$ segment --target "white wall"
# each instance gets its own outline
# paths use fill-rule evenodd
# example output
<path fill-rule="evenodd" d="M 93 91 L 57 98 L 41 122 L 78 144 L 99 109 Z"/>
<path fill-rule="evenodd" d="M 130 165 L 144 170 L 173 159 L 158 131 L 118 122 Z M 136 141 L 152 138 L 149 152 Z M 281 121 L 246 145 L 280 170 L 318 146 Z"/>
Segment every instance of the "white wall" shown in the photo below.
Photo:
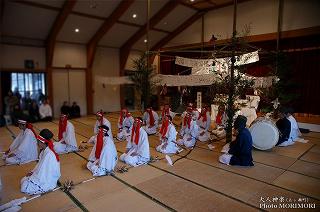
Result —
<path fill-rule="evenodd" d="M 70 106 L 75 100 L 80 107 L 81 111 L 81 115 L 86 115 L 87 108 L 86 101 L 86 95 L 85 74 L 85 70 L 69 70 L 69 81 L 68 78 L 68 70 L 55 69 L 52 74 L 53 80 L 53 94 L 54 102 L 53 109 L 55 117 L 59 117 L 60 113 L 60 109 L 64 101 L 70 101 Z"/>
<path fill-rule="evenodd" d="M 55 67 L 64 67 L 67 65 L 71 65 L 72 67 L 81 68 L 86 68 L 87 63 L 86 54 L 86 46 L 84 45 L 69 44 L 57 42 L 54 50 L 53 65 Z"/>
<path fill-rule="evenodd" d="M 320 13 L 320 1 L 318 0 L 284 0 L 283 17 L 283 30 L 291 30 L 310 27 L 316 26 L 320 25 L 319 11 Z"/>
<path fill-rule="evenodd" d="M 96 52 L 95 59 L 93 65 L 93 76 L 94 102 L 93 107 L 95 112 L 101 109 L 105 111 L 119 111 L 121 106 L 120 105 L 120 86 L 116 85 L 106 85 L 103 87 L 102 83 L 95 82 L 98 77 L 102 77 L 119 76 L 120 71 L 119 62 L 119 50 L 111 48 L 105 48 L 99 47 Z"/>
<path fill-rule="evenodd" d="M 35 47 L 18 46 L 14 45 L 9 45 L 1 44 L 0 47 L 0 67 L 3 68 L 24 68 L 24 60 L 34 60 L 35 66 L 35 68 L 40 69 L 45 69 L 46 65 L 45 50 L 45 48 Z"/>
<path fill-rule="evenodd" d="M 138 59 L 143 53 L 144 52 L 133 50 L 131 51 L 130 52 L 125 66 L 125 70 L 134 70 L 133 65 L 133 60 Z"/>
<path fill-rule="evenodd" d="M 250 25 L 250 35 L 256 35 L 277 32 L 278 8 L 278 0 L 252 0 L 250 1 L 238 4 L 237 17 L 237 30 L 240 35 L 245 35 L 242 33 L 245 25 Z M 318 26 L 320 26 L 320 19 L 318 14 L 320 10 L 320 0 L 284 0 L 283 15 L 282 31 L 292 30 Z M 233 14 L 233 6 L 222 8 L 208 12 L 204 17 L 204 40 L 209 41 L 213 33 L 218 39 L 223 39 L 230 38 L 232 34 Z M 201 18 L 170 41 L 166 46 L 173 46 L 201 42 Z"/>

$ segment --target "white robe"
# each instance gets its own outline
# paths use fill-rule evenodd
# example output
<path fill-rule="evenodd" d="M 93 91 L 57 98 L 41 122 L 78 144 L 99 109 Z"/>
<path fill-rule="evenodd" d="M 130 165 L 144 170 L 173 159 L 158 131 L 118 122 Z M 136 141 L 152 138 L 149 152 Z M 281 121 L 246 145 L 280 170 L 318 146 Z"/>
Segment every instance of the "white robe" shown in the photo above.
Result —
<path fill-rule="evenodd" d="M 150 119 L 149 114 L 148 112 L 144 112 L 143 119 L 143 120 L 146 124 L 146 126 L 144 128 L 147 133 L 147 134 L 151 135 L 152 134 L 156 134 L 157 132 L 159 118 L 157 113 L 154 111 L 152 111 L 152 112 L 154 119 L 154 126 L 152 127 L 150 127 Z"/>
<path fill-rule="evenodd" d="M 38 152 L 37 141 L 33 133 L 30 129 L 26 129 L 21 131 L 18 136 L 14 139 L 13 143 L 10 146 L 10 151 L 8 155 L 3 155 L 3 159 L 5 159 L 7 164 L 13 165 L 14 164 L 22 164 L 37 160 L 38 156 Z M 12 157 L 7 157 L 12 153 L 16 154 Z"/>
<path fill-rule="evenodd" d="M 134 167 L 145 164 L 150 160 L 150 152 L 149 147 L 148 136 L 146 132 L 143 128 L 140 128 L 138 145 L 137 146 L 133 140 L 131 143 L 131 140 L 128 142 L 126 147 L 128 151 L 127 153 L 123 153 L 120 157 L 120 160 Z M 134 156 L 132 156 L 132 155 L 134 152 L 138 154 Z M 135 136 L 135 134 L 134 134 L 130 136 Z"/>
<path fill-rule="evenodd" d="M 205 123 L 203 120 L 203 117 L 201 117 L 201 118 L 197 120 L 197 123 L 199 127 L 199 133 L 198 139 L 203 142 L 208 141 L 210 137 L 210 133 L 208 131 L 210 127 L 211 121 L 210 113 L 208 111 L 206 114 L 207 119 Z M 204 133 L 205 134 L 201 135 L 199 134 Z"/>
<path fill-rule="evenodd" d="M 158 125 L 159 129 L 161 129 L 162 125 L 162 124 L 164 117 L 162 117 L 162 110 L 161 113 L 159 120 L 159 127 Z M 175 117 L 176 113 L 172 112 L 170 108 L 169 113 L 169 114 L 172 118 L 173 119 Z"/>
<path fill-rule="evenodd" d="M 89 156 L 89 161 L 87 164 L 87 168 L 92 172 L 93 176 L 100 176 L 105 175 L 113 171 L 117 163 L 118 158 L 117 157 L 117 151 L 113 141 L 114 140 L 109 137 L 104 137 L 103 140 L 103 147 L 100 155 L 100 159 L 95 158 L 96 145 L 96 141 L 95 144 Z"/>
<path fill-rule="evenodd" d="M 96 138 L 96 136 L 99 132 L 99 126 L 101 125 L 99 120 L 97 120 L 94 127 L 94 135 L 92 136 L 91 137 L 88 142 L 90 143 L 94 143 Z M 112 138 L 113 139 L 112 131 L 110 122 L 104 117 L 103 118 L 103 125 L 108 126 L 109 130 L 109 133 L 108 133 Z"/>
<path fill-rule="evenodd" d="M 66 130 L 63 134 L 63 138 L 58 142 L 54 142 L 54 150 L 59 154 L 63 154 L 74 151 L 77 151 L 78 149 L 77 141 L 76 140 L 74 127 L 72 123 L 68 121 L 67 120 L 67 125 Z M 62 143 L 62 141 L 65 141 L 66 144 Z"/>
<path fill-rule="evenodd" d="M 299 136 L 301 136 L 301 131 L 300 133 L 299 127 L 295 119 L 291 114 L 288 118 L 289 122 L 290 120 L 291 126 L 291 130 L 290 135 L 289 137 L 294 141 L 296 141 L 300 139 Z"/>
<path fill-rule="evenodd" d="M 170 124 L 168 127 L 168 129 L 165 136 L 165 139 L 162 138 L 162 135 L 160 135 L 160 140 L 161 144 L 158 146 L 156 148 L 157 151 L 166 154 L 172 154 L 176 153 L 179 149 L 176 143 L 176 138 L 177 132 L 173 124 Z M 167 146 L 164 145 L 167 144 Z"/>
<path fill-rule="evenodd" d="M 120 124 L 120 119 L 118 122 L 118 126 L 119 132 L 117 134 L 117 139 L 120 140 L 127 140 L 127 142 L 130 136 L 134 121 L 134 119 L 131 115 L 130 117 L 125 117 L 123 121 L 122 126 Z"/>
<path fill-rule="evenodd" d="M 41 118 L 50 117 L 52 117 L 52 110 L 50 105 L 49 104 L 43 105 L 45 104 L 41 104 L 39 108 L 39 113 Z"/>
<path fill-rule="evenodd" d="M 57 186 L 57 182 L 61 175 L 60 172 L 60 165 L 59 161 L 57 161 L 56 157 L 53 151 L 50 150 L 48 146 L 40 154 L 39 161 L 35 167 L 32 171 L 32 175 L 27 177 L 23 177 L 21 181 L 21 192 L 31 195 L 43 193 L 53 189 Z"/>
<path fill-rule="evenodd" d="M 195 121 L 191 121 L 190 125 L 190 129 L 187 127 L 184 128 L 183 133 L 183 138 L 178 140 L 177 142 L 178 144 L 186 146 L 188 148 L 193 147 L 195 145 L 196 139 L 198 136 L 199 132 L 199 128 Z"/>

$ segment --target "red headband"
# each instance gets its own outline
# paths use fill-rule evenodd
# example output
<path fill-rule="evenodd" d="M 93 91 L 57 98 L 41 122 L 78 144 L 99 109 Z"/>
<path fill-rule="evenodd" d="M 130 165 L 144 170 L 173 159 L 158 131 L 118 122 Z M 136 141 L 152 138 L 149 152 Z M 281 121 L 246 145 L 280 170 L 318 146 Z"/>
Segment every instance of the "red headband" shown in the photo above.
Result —
<path fill-rule="evenodd" d="M 37 139 L 43 143 L 48 145 L 49 149 L 55 154 L 57 161 L 59 161 L 59 155 L 55 152 L 52 141 L 50 140 L 48 140 L 39 135 L 38 137 L 37 135 Z"/>

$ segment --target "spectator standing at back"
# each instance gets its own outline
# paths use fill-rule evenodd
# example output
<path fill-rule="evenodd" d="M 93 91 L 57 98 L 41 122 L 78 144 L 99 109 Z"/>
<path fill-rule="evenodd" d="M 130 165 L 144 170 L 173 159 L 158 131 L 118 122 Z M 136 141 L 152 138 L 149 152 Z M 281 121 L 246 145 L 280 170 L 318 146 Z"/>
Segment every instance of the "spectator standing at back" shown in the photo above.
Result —
<path fill-rule="evenodd" d="M 17 97 L 20 103 L 20 100 L 22 97 L 18 89 L 18 87 L 15 87 L 13 94 L 13 95 Z"/>
<path fill-rule="evenodd" d="M 38 91 L 34 93 L 33 97 L 34 101 L 35 99 L 39 105 L 44 102 L 44 101 L 46 98 L 46 96 L 42 93 L 42 89 L 38 89 Z"/>
<path fill-rule="evenodd" d="M 6 95 L 4 99 L 5 106 L 6 110 L 5 108 L 5 113 L 6 115 L 10 115 L 13 111 L 15 105 L 19 104 L 19 99 L 15 96 L 14 96 L 12 91 L 10 90 L 9 89 L 7 97 Z"/>
<path fill-rule="evenodd" d="M 48 99 L 44 99 L 43 103 L 40 105 L 39 110 L 40 117 L 41 121 L 52 121 L 52 110 L 50 104 L 49 106 L 49 102 Z"/>

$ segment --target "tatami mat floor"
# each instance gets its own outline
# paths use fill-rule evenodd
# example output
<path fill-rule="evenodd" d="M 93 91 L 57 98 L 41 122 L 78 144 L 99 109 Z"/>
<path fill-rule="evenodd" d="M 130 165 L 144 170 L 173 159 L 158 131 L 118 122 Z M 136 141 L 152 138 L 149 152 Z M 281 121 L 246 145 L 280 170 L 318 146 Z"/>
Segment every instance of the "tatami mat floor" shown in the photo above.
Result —
<path fill-rule="evenodd" d="M 164 155 L 155 151 L 159 141 L 157 136 L 149 136 L 150 150 L 152 157 L 160 160 L 148 165 L 130 169 L 123 174 L 115 172 L 115 176 L 106 176 L 93 179 L 92 175 L 86 168 L 86 159 L 91 151 L 91 147 L 82 152 L 65 154 L 61 156 L 61 183 L 71 180 L 76 184 L 69 194 L 59 190 L 53 191 L 32 200 L 22 205 L 23 211 L 79 211 L 83 210 L 96 211 L 164 211 L 168 210 L 177 211 L 228 211 L 233 210 L 244 211 L 275 210 L 270 208 L 260 208 L 262 203 L 277 205 L 284 203 L 306 201 L 319 207 L 320 193 L 320 133 L 311 132 L 303 136 L 310 141 L 306 143 L 298 143 L 289 147 L 276 147 L 269 151 L 262 151 L 254 150 L 253 155 L 255 166 L 249 168 L 226 166 L 218 162 L 220 151 L 225 141 L 214 142 L 215 149 L 210 150 L 205 143 L 198 142 L 196 147 L 187 157 L 180 160 L 172 167 L 167 165 Z M 27 195 L 20 192 L 20 180 L 28 171 L 34 167 L 35 163 L 31 163 L 19 166 L 5 166 L 0 159 L 0 169 L 3 187 L 1 193 L 1 204 Z M 70 121 L 74 124 L 78 143 L 88 140 L 93 133 L 93 126 L 95 122 L 95 116 L 88 116 Z M 0 151 L 5 151 L 12 141 L 12 137 L 20 132 L 16 127 L 10 126 L 6 128 L 0 128 Z M 47 123 L 38 123 L 34 124 L 36 131 L 47 128 L 53 131 L 57 136 L 58 128 L 58 120 Z M 118 113 L 110 113 L 106 115 L 112 125 L 112 130 L 115 137 Z M 115 142 L 119 155 L 125 151 L 125 142 Z M 173 160 L 180 158 L 189 152 L 185 150 L 178 155 L 172 156 Z M 173 121 L 179 125 L 178 117 Z M 120 161 L 118 165 L 124 165 Z M 137 113 L 133 115 L 142 115 Z"/>

